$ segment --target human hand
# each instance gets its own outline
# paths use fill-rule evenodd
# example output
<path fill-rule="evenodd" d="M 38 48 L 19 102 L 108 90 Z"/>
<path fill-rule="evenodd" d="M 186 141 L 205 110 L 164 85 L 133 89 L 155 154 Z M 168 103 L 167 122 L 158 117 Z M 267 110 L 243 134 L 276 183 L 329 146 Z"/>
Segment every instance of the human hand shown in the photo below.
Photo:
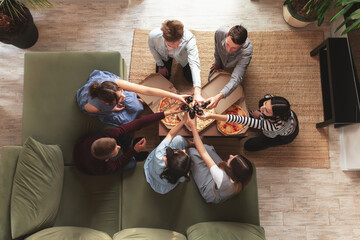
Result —
<path fill-rule="evenodd" d="M 220 69 L 220 66 L 215 64 L 216 63 L 213 63 L 210 69 L 210 72 L 213 72 L 215 70 Z"/>
<path fill-rule="evenodd" d="M 258 119 L 260 118 L 260 112 L 257 110 L 253 110 L 249 111 L 250 114 L 253 118 Z"/>
<path fill-rule="evenodd" d="M 209 98 L 204 101 L 209 102 L 211 103 L 207 106 L 207 109 L 211 109 L 216 107 L 220 100 L 224 98 L 224 95 L 221 93 L 217 94 L 216 96 L 212 97 Z"/>
<path fill-rule="evenodd" d="M 206 108 L 208 109 L 212 109 L 216 107 L 219 101 L 219 99 L 218 101 L 215 97 L 211 97 L 207 99 L 206 98 L 205 102 L 210 102 Z"/>
<path fill-rule="evenodd" d="M 112 110 L 113 111 L 121 111 L 125 109 L 125 105 L 124 105 L 120 103 L 119 103 L 116 105 L 115 106 Z"/>
<path fill-rule="evenodd" d="M 203 115 L 197 115 L 196 113 L 196 116 L 203 120 L 211 119 L 212 116 L 211 113 L 207 112 L 204 111 Z"/>
<path fill-rule="evenodd" d="M 194 94 L 193 101 L 194 106 L 196 102 L 197 103 L 200 105 L 206 100 L 200 95 L 202 94 Z"/>
<path fill-rule="evenodd" d="M 158 69 L 158 73 L 159 73 L 165 77 L 167 77 L 169 74 L 168 70 L 164 65 L 163 67 L 159 67 Z"/>
<path fill-rule="evenodd" d="M 186 124 L 189 126 L 190 126 L 191 129 L 196 129 L 196 115 L 192 120 L 190 117 L 188 111 L 185 115 L 184 119 Z"/>
<path fill-rule="evenodd" d="M 134 150 L 137 152 L 143 151 L 145 149 L 146 145 L 146 139 L 144 138 L 142 138 L 139 142 L 138 141 L 134 147 Z"/>
<path fill-rule="evenodd" d="M 178 103 L 176 104 L 175 104 L 170 108 L 168 110 L 164 111 L 164 115 L 167 116 L 171 114 L 175 114 L 179 113 L 183 111 L 181 108 L 182 104 Z"/>
<path fill-rule="evenodd" d="M 185 99 L 186 98 L 190 96 L 191 95 L 186 94 L 182 94 L 182 95 L 177 94 L 177 99 L 184 103 L 184 104 L 188 104 L 187 103 Z"/>

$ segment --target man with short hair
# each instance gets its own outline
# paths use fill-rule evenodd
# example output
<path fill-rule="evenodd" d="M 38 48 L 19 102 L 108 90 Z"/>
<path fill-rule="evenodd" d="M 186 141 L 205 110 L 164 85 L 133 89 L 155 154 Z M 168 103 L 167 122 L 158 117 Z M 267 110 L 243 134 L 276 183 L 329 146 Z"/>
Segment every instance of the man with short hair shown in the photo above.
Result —
<path fill-rule="evenodd" d="M 223 69 L 232 72 L 230 80 L 218 94 L 212 97 L 207 99 L 206 101 L 211 101 L 207 108 L 215 108 L 220 100 L 227 97 L 229 95 L 236 89 L 243 80 L 243 76 L 251 60 L 253 53 L 253 48 L 252 44 L 250 40 L 247 36 L 247 31 L 244 27 L 240 25 L 236 25 L 231 28 L 226 27 L 222 27 L 218 29 L 215 33 L 215 62 L 210 69 L 210 74 L 215 70 L 219 69 Z"/>
<path fill-rule="evenodd" d="M 137 161 L 142 161 L 146 159 L 148 152 L 143 152 L 146 146 L 146 142 L 145 138 L 140 139 L 137 143 L 134 141 L 133 147 L 130 146 L 132 138 L 129 134 L 160 120 L 170 114 L 176 114 L 182 111 L 180 108 L 181 104 L 177 104 L 168 110 L 163 112 L 154 113 L 132 121 L 114 128 L 108 129 L 94 135 L 86 135 L 80 138 L 74 149 L 74 157 L 77 168 L 83 173 L 93 175 L 103 175 L 117 172 L 121 173 L 123 171 L 135 168 Z M 119 150 L 123 147 L 123 153 L 118 157 Z"/>
<path fill-rule="evenodd" d="M 200 61 L 199 59 L 195 36 L 188 30 L 184 28 L 183 24 L 177 20 L 166 20 L 162 25 L 161 29 L 155 29 L 150 32 L 148 39 L 148 43 L 150 51 L 156 62 L 156 71 L 168 79 L 170 79 L 173 58 L 183 67 L 183 73 L 186 80 L 193 83 L 194 91 L 194 101 L 200 103 L 204 100 L 201 95 Z"/>

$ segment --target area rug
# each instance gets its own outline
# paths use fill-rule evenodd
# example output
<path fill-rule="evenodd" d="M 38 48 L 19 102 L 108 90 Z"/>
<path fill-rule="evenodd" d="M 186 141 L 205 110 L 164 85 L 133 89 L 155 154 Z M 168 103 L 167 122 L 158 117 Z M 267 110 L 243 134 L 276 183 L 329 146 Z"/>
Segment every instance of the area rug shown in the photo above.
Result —
<path fill-rule="evenodd" d="M 291 104 L 291 108 L 295 111 L 298 117 L 300 130 L 299 134 L 293 142 L 284 146 L 275 147 L 258 152 L 248 152 L 243 149 L 243 144 L 249 137 L 257 135 L 260 131 L 252 130 L 247 131 L 250 136 L 240 139 L 226 137 L 216 138 L 205 138 L 204 142 L 213 145 L 221 157 L 225 159 L 231 154 L 242 154 L 255 163 L 256 167 L 289 167 L 312 168 L 329 168 L 328 128 L 316 129 L 316 123 L 323 121 L 323 113 L 319 63 L 318 56 L 310 57 L 310 51 L 323 41 L 323 32 L 317 31 L 268 31 L 266 32 L 249 32 L 249 37 L 253 44 L 253 57 L 244 77 L 243 84 L 248 109 L 257 109 L 258 102 L 265 94 L 269 93 L 287 98 Z M 155 70 L 155 62 L 148 48 L 147 42 L 149 30 L 135 29 L 134 34 L 129 78 L 131 82 L 139 83 Z M 196 37 L 201 66 L 201 77 L 203 86 L 207 81 L 208 72 L 214 60 L 214 32 L 192 31 Z M 182 77 L 180 66 L 174 65 L 172 72 L 172 81 L 178 90 L 183 91 L 185 81 Z M 156 147 L 157 142 L 149 144 Z M 156 135 L 156 130 L 152 129 Z"/>

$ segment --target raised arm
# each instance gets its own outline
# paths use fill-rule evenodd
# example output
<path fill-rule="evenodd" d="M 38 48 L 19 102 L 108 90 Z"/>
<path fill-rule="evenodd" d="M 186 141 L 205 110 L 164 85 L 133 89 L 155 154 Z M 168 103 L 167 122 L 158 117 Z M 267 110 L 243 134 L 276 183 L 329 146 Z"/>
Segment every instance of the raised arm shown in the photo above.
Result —
<path fill-rule="evenodd" d="M 165 138 L 170 140 L 170 141 L 176 136 L 178 132 L 184 125 L 187 119 L 187 115 L 189 114 L 185 114 L 184 118 L 174 127 L 169 131 Z"/>
<path fill-rule="evenodd" d="M 167 91 L 157 88 L 149 87 L 134 83 L 129 82 L 125 80 L 117 79 L 115 80 L 118 86 L 127 91 L 131 91 L 137 93 L 153 96 L 167 97 L 180 100 L 181 102 L 186 103 L 185 98 L 189 95 L 181 95 L 177 94 Z"/>
<path fill-rule="evenodd" d="M 216 164 L 206 150 L 200 137 L 196 127 L 196 117 L 193 119 L 192 120 L 189 116 L 187 119 L 187 123 L 191 128 L 192 134 L 193 132 L 194 141 L 196 148 L 198 151 L 201 157 L 209 169 Z M 188 115 L 188 114 L 189 113 L 185 114 Z"/>
<path fill-rule="evenodd" d="M 215 114 L 210 113 L 206 112 L 205 113 L 204 115 L 198 115 L 196 116 L 203 120 L 212 119 L 218 120 L 221 121 L 226 121 L 227 119 L 227 115 Z"/>

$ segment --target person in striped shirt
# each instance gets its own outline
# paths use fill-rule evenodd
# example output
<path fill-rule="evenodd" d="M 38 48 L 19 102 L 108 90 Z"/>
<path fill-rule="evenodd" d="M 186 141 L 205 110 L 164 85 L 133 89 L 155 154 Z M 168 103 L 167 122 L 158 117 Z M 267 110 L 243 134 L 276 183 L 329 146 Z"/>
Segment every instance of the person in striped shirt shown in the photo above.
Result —
<path fill-rule="evenodd" d="M 259 110 L 254 110 L 249 112 L 252 117 L 246 117 L 234 115 L 229 115 L 209 114 L 202 116 L 197 116 L 202 119 L 212 119 L 229 122 L 233 122 L 251 127 L 253 128 L 262 130 L 262 135 L 249 139 L 244 143 L 244 148 L 249 151 L 259 151 L 271 147 L 288 144 L 294 140 L 298 134 L 299 130 L 298 121 L 295 112 L 290 109 L 290 103 L 283 97 L 266 94 L 259 102 Z"/>

